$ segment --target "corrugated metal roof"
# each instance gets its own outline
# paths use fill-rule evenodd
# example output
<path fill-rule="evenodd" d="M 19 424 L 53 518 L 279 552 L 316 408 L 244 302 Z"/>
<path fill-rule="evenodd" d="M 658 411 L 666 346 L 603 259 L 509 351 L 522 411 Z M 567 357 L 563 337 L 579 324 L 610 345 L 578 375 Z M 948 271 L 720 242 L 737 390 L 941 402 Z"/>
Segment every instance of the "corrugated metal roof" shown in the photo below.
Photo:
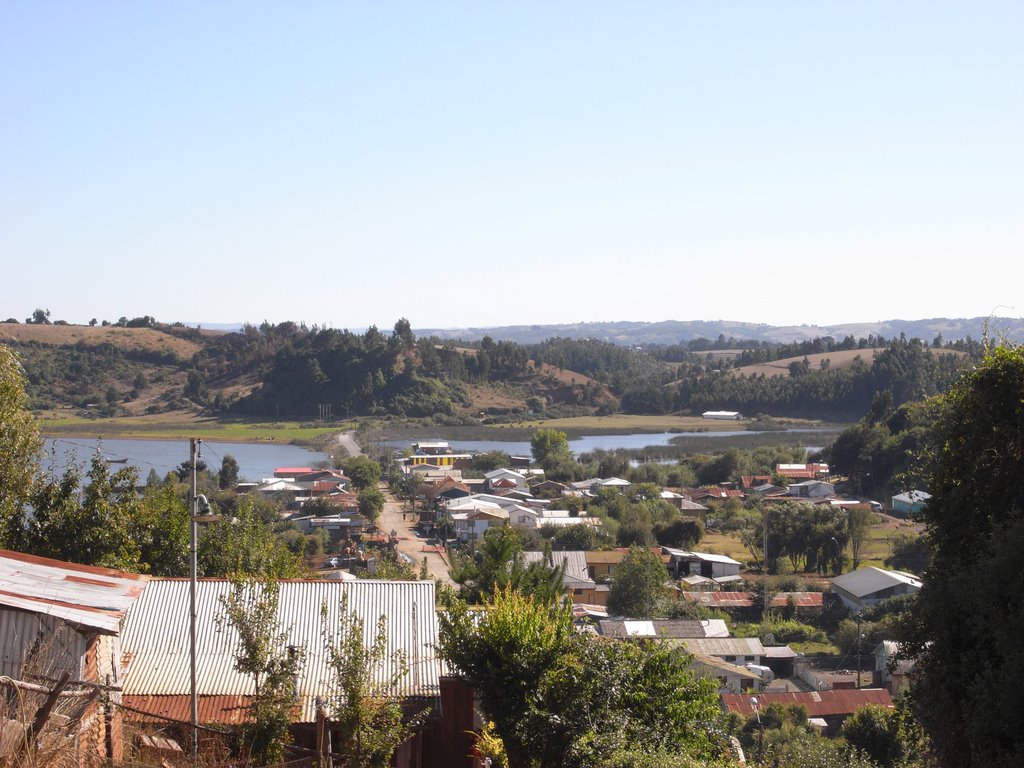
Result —
<path fill-rule="evenodd" d="M 278 624 L 287 635 L 286 643 L 305 648 L 306 661 L 298 682 L 302 723 L 315 720 L 314 701 L 317 696 L 329 700 L 332 696 L 331 675 L 322 637 L 321 606 L 327 605 L 328 627 L 338 627 L 342 595 L 347 595 L 349 609 L 363 619 L 366 644 L 371 643 L 380 615 L 387 616 L 388 654 L 382 669 L 378 670 L 377 681 L 388 680 L 398 668 L 397 660 L 403 653 L 409 670 L 394 693 L 399 696 L 433 698 L 439 695 L 438 666 L 435 651 L 438 639 L 433 583 L 360 580 L 353 582 L 325 581 L 280 581 Z M 189 641 L 189 580 L 154 580 L 126 617 L 121 643 L 128 663 L 124 694 L 134 696 L 188 696 L 190 690 Z M 218 618 L 225 616 L 221 598 L 230 594 L 230 583 L 225 580 L 199 580 L 197 592 L 197 651 L 198 689 L 201 697 L 245 697 L 253 694 L 252 680 L 234 670 L 234 652 L 238 640 L 235 630 Z"/>
<path fill-rule="evenodd" d="M 907 573 L 882 569 L 872 566 L 868 566 L 858 570 L 832 578 L 830 583 L 856 597 L 865 597 L 881 590 L 903 584 L 920 589 L 923 582 L 917 577 Z"/>
<path fill-rule="evenodd" d="M 845 689 L 813 692 L 795 692 L 761 693 L 756 695 L 760 709 L 774 703 L 782 705 L 797 704 L 807 708 L 808 717 L 824 717 L 854 713 L 858 709 L 869 704 L 887 707 L 894 706 L 890 695 L 885 689 Z M 754 714 L 751 696 L 740 694 L 721 694 L 722 705 L 728 710 L 746 716 Z"/>
<path fill-rule="evenodd" d="M 702 639 L 684 639 L 680 641 L 684 644 L 688 651 L 696 653 L 702 653 L 715 656 L 759 656 L 764 654 L 764 648 L 759 639 L 755 638 L 704 638 Z"/>
<path fill-rule="evenodd" d="M 0 549 L 0 605 L 56 617 L 71 623 L 108 634 L 116 634 L 125 611 L 139 598 L 148 581 L 148 577 L 109 569 L 76 564 Z"/>

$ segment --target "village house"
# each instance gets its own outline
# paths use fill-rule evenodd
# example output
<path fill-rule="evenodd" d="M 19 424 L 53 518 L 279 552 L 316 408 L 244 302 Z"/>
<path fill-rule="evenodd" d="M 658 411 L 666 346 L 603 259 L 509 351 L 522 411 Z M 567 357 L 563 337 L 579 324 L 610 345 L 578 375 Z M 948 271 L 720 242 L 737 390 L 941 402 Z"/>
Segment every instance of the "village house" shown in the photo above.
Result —
<path fill-rule="evenodd" d="M 694 552 L 667 547 L 661 547 L 662 553 L 669 556 L 668 570 L 672 578 L 685 580 L 695 577 L 721 584 L 739 580 L 739 574 L 742 564 L 735 560 L 724 555 Z"/>
<path fill-rule="evenodd" d="M 550 557 L 550 566 L 556 568 L 565 567 L 562 583 L 573 603 L 594 606 L 607 606 L 608 585 L 598 585 L 589 575 L 586 562 L 586 553 L 581 551 L 554 551 L 549 554 L 537 551 L 522 552 L 524 564 L 538 563 L 547 564 Z"/>
<path fill-rule="evenodd" d="M 365 637 L 371 638 L 381 616 L 386 616 L 387 652 L 382 666 L 373 672 L 378 681 L 388 681 L 406 667 L 393 692 L 410 711 L 428 711 L 427 729 L 402 744 L 392 764 L 401 768 L 440 766 L 458 763 L 462 755 L 444 753 L 434 732 L 439 727 L 440 665 L 436 655 L 438 631 L 433 582 L 287 580 L 279 582 L 277 625 L 287 636 L 284 645 L 302 649 L 305 658 L 296 679 L 298 702 L 290 729 L 298 747 L 317 748 L 318 701 L 324 702 L 328 717 L 337 695 L 323 636 L 324 628 L 338 628 L 343 597 L 347 598 L 348 610 L 363 620 Z M 189 582 L 185 579 L 154 580 L 125 616 L 122 644 L 125 658 L 129 660 L 124 683 L 124 701 L 132 707 L 131 719 L 138 723 L 158 723 L 166 729 L 169 721 L 186 725 L 190 719 L 189 655 L 181 650 L 189 648 Z M 201 724 L 237 725 L 245 721 L 255 688 L 252 678 L 236 670 L 235 658 L 240 642 L 236 630 L 224 618 L 223 601 L 233 587 L 228 579 L 202 579 L 198 581 L 197 602 L 199 717 Z M 454 730 L 473 727 L 470 721 Z"/>
<path fill-rule="evenodd" d="M 721 694 L 721 704 L 723 711 L 733 712 L 744 717 L 754 716 L 757 709 L 762 710 L 772 704 L 804 706 L 810 719 L 824 720 L 826 736 L 837 736 L 843 721 L 859 709 L 869 704 L 889 708 L 893 706 L 892 698 L 887 691 L 880 689 L 854 689 L 852 690 L 826 690 L 811 692 L 762 693 L 754 697 L 741 694 Z"/>
<path fill-rule="evenodd" d="M 806 480 L 827 479 L 829 475 L 829 465 L 825 463 L 809 463 L 805 464 L 783 463 L 778 463 L 775 468 L 775 474 L 784 478 L 788 481 L 793 481 L 798 482 Z"/>
<path fill-rule="evenodd" d="M 527 486 L 527 480 L 525 475 L 510 469 L 504 468 L 500 468 L 485 473 L 484 477 L 487 482 L 487 490 L 492 491 L 500 489 L 509 489 L 526 490 Z"/>
<path fill-rule="evenodd" d="M 800 498 L 821 498 L 833 496 L 835 493 L 835 488 L 833 484 L 816 480 L 807 480 L 802 482 L 789 484 L 787 488 L 790 496 Z"/>
<path fill-rule="evenodd" d="M 832 592 L 836 594 L 851 611 L 858 611 L 867 606 L 877 604 L 895 596 L 913 594 L 921 590 L 922 582 L 920 578 L 912 574 L 869 566 L 852 572 L 833 577 L 831 581 Z"/>
<path fill-rule="evenodd" d="M 58 719 L 71 729 L 71 739 L 53 744 L 65 759 L 70 752 L 76 765 L 93 766 L 96 756 L 116 761 L 123 759 L 123 716 L 121 689 L 124 679 L 121 623 L 130 607 L 142 596 L 149 582 L 148 577 L 97 567 L 84 566 L 0 549 L 0 671 L 9 701 L 21 697 L 26 718 L 4 722 L 2 744 L 12 748 L 24 740 L 27 726 L 40 716 L 44 724 Z M 73 682 L 65 688 L 51 714 L 38 715 L 48 697 L 37 689 L 44 691 L 65 674 Z M 100 700 L 101 685 L 106 692 L 107 704 Z M 47 759 L 43 753 L 36 758 L 44 765 Z"/>
<path fill-rule="evenodd" d="M 926 492 L 918 490 L 912 490 L 891 497 L 891 507 L 893 515 L 901 517 L 908 517 L 920 514 L 924 509 L 931 497 L 931 495 Z"/>

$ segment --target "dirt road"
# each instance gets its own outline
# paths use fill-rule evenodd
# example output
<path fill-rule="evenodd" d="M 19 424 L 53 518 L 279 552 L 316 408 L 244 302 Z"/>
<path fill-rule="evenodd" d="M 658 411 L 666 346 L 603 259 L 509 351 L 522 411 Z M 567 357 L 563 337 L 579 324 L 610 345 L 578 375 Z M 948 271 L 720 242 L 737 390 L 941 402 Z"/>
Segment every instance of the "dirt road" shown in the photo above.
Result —
<path fill-rule="evenodd" d="M 399 551 L 409 556 L 414 562 L 418 571 L 425 557 L 427 561 L 427 569 L 431 579 L 439 579 L 445 583 L 452 584 L 449 574 L 448 564 L 443 554 L 443 549 L 439 550 L 428 546 L 425 539 L 418 538 L 413 530 L 416 522 L 415 516 L 409 511 L 406 503 L 396 500 L 383 482 L 380 487 L 386 499 L 383 511 L 377 523 L 379 529 L 387 535 L 393 530 L 397 532 Z"/>

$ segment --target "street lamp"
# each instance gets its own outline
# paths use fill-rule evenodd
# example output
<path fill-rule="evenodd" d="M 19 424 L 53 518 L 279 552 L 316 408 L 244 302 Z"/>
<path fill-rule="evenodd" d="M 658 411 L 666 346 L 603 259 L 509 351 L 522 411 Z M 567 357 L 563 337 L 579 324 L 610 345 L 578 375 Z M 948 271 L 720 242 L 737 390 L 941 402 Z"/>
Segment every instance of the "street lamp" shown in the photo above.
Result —
<path fill-rule="evenodd" d="M 190 526 L 190 682 L 192 745 L 192 757 L 193 765 L 198 765 L 199 731 L 197 673 L 197 550 L 198 524 L 213 522 L 220 519 L 219 515 L 214 514 L 206 496 L 197 493 L 197 458 L 201 457 L 201 440 L 193 438 L 190 441 L 190 489 L 189 504 Z"/>
<path fill-rule="evenodd" d="M 835 536 L 829 538 L 836 546 L 836 566 L 835 570 L 837 576 L 841 570 L 842 564 L 842 559 L 841 548 Z"/>
<path fill-rule="evenodd" d="M 750 699 L 752 709 L 754 711 L 759 729 L 759 759 L 763 759 L 764 745 L 764 727 L 760 718 L 760 703 L 757 697 L 755 696 Z"/>

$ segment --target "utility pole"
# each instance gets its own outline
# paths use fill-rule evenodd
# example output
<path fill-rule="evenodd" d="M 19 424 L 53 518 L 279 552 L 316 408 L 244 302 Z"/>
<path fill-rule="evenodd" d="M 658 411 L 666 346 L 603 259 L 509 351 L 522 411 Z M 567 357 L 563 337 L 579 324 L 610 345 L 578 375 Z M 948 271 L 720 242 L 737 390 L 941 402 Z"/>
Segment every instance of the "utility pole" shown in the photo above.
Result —
<path fill-rule="evenodd" d="M 762 513 L 763 519 L 763 594 L 764 605 L 762 621 L 767 620 L 769 608 L 768 571 L 768 532 L 767 523 L 768 519 L 767 510 Z"/>
<path fill-rule="evenodd" d="M 192 746 L 192 764 L 198 766 L 199 730 L 197 675 L 197 546 L 198 524 L 196 519 L 198 515 L 197 476 L 197 457 L 201 455 L 201 440 L 190 438 L 190 489 L 189 506 L 190 528 L 190 675 Z"/>

